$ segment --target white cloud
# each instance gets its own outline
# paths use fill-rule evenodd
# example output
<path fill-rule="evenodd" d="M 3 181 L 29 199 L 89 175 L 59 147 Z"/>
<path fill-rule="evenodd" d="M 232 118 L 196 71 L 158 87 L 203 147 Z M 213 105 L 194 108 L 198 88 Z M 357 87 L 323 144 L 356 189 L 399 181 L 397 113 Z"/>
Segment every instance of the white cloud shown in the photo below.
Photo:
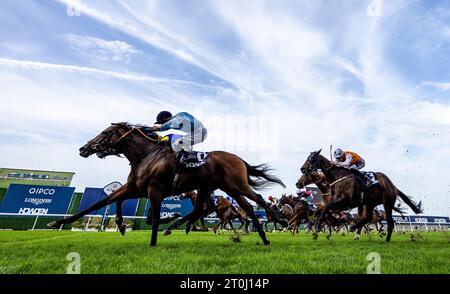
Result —
<path fill-rule="evenodd" d="M 436 90 L 443 91 L 449 91 L 450 89 L 450 83 L 438 82 L 425 81 L 421 83 L 421 86 L 428 87 L 430 87 Z"/>
<path fill-rule="evenodd" d="M 131 45 L 125 42 L 116 40 L 110 41 L 97 38 L 89 36 L 82 36 L 71 34 L 67 34 L 63 36 L 65 40 L 69 43 L 71 47 L 81 53 L 90 57 L 96 58 L 102 61 L 119 61 L 123 62 L 128 63 L 133 55 L 140 53 L 140 51 L 135 48 Z"/>

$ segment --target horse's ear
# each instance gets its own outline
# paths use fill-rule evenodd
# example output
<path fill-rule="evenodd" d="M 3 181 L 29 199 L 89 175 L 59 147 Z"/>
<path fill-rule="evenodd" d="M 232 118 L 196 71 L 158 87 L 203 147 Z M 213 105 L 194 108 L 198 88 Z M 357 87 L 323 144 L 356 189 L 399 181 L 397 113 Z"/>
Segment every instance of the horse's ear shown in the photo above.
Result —
<path fill-rule="evenodd" d="M 315 153 L 320 154 L 322 150 L 322 148 Z"/>

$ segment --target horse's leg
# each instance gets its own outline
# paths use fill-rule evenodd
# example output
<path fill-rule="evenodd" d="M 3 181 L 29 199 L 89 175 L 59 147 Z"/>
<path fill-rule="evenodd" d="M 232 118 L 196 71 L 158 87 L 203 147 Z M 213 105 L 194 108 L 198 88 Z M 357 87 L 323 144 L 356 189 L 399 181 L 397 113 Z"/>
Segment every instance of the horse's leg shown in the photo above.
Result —
<path fill-rule="evenodd" d="M 354 240 L 359 240 L 360 238 L 361 233 L 362 229 L 363 228 L 358 228 L 356 233 L 353 239 Z M 363 207 L 364 206 L 360 205 L 358 207 L 358 215 L 359 219 L 361 219 L 363 214 Z M 356 218 L 354 219 L 355 223 L 357 221 Z M 353 224 L 351 224 L 350 227 L 351 228 Z M 351 232 L 351 229 L 350 230 Z"/>
<path fill-rule="evenodd" d="M 372 220 L 373 216 L 373 212 L 374 206 L 371 206 L 365 205 L 362 219 L 356 223 L 357 224 L 351 226 L 350 231 L 353 231 L 367 224 Z"/>
<path fill-rule="evenodd" d="M 322 211 L 322 212 L 317 222 L 316 227 L 316 231 L 319 232 L 321 231 L 321 225 L 329 211 L 332 210 L 342 210 L 347 207 L 347 198 L 345 197 L 341 197 L 326 205 Z"/>
<path fill-rule="evenodd" d="M 172 230 L 174 230 L 187 221 L 191 221 L 192 220 L 194 221 L 202 215 L 204 199 L 201 195 L 200 191 L 199 191 L 197 200 L 194 207 L 193 211 L 185 216 L 178 220 L 167 229 L 164 233 L 164 235 L 168 235 L 171 234 Z"/>
<path fill-rule="evenodd" d="M 264 224 L 264 227 L 267 232 L 268 230 L 267 224 L 270 223 L 268 222 L 270 221 L 266 221 Z"/>
<path fill-rule="evenodd" d="M 238 229 L 238 232 L 241 228 L 242 230 L 242 228 L 245 224 L 244 220 L 240 217 L 238 219 L 241 224 Z"/>
<path fill-rule="evenodd" d="M 219 222 L 218 223 L 213 229 L 213 230 L 215 234 L 222 223 L 222 219 L 219 218 Z"/>
<path fill-rule="evenodd" d="M 264 232 L 261 225 L 258 220 L 254 212 L 253 208 L 249 203 L 242 195 L 248 196 L 246 194 L 239 192 L 241 191 L 229 191 L 232 193 L 227 193 L 235 199 L 238 204 L 246 213 L 252 219 L 254 227 L 256 227 L 257 231 L 258 231 L 259 235 L 263 241 L 264 245 L 270 245 L 270 242 L 267 240 Z"/>
<path fill-rule="evenodd" d="M 150 246 L 156 246 L 157 242 L 157 237 L 160 219 L 161 203 L 162 205 L 163 196 L 161 192 L 160 191 L 156 189 L 151 187 L 148 191 L 148 196 L 150 199 L 151 206 L 151 210 L 148 212 L 152 214 L 152 232 L 151 237 Z"/>
<path fill-rule="evenodd" d="M 247 219 L 245 219 L 245 225 L 244 230 L 245 234 L 249 234 L 249 228 L 248 230 L 250 223 L 251 222 Z"/>
<path fill-rule="evenodd" d="M 212 191 L 207 190 L 203 189 L 199 189 L 198 192 L 197 202 L 200 206 L 199 209 L 193 211 L 194 214 L 188 219 L 188 223 L 186 225 L 186 233 L 187 235 L 190 231 L 195 221 L 203 216 L 206 216 L 206 212 L 204 208 L 204 204 L 207 198 L 211 195 Z"/>
<path fill-rule="evenodd" d="M 203 231 L 208 231 L 208 229 L 205 224 L 205 220 L 202 216 L 200 219 L 201 227 Z"/>
<path fill-rule="evenodd" d="M 386 242 L 390 242 L 391 237 L 393 229 L 394 229 L 395 223 L 392 217 L 392 210 L 393 205 L 391 206 L 390 206 L 387 204 L 384 205 L 386 215 L 387 227 L 387 231 Z"/>
<path fill-rule="evenodd" d="M 122 198 L 126 198 L 127 195 L 134 194 L 130 190 L 128 184 L 125 184 L 107 197 L 97 202 L 90 207 L 76 214 L 64 219 L 60 219 L 47 224 L 47 226 L 59 229 L 63 225 L 72 223 L 78 219 L 94 211 L 102 208 L 108 205 L 117 201 Z"/>
<path fill-rule="evenodd" d="M 275 223 L 277 222 L 284 226 L 286 225 L 287 227 L 286 221 L 279 219 L 272 211 L 267 203 L 260 194 L 258 194 L 252 190 L 249 186 L 248 186 L 243 189 L 242 194 L 243 195 L 250 199 L 254 201 L 259 205 L 269 214 L 271 218 L 274 222 Z"/>
<path fill-rule="evenodd" d="M 123 204 L 123 199 L 121 199 L 117 201 L 116 206 L 116 219 L 115 221 L 119 231 L 124 237 L 126 230 L 126 225 L 123 224 L 122 208 Z"/>
<path fill-rule="evenodd" d="M 235 235 L 236 234 L 237 234 L 236 230 L 233 225 L 232 222 L 231 218 L 228 222 L 228 223 L 233 231 Z"/>

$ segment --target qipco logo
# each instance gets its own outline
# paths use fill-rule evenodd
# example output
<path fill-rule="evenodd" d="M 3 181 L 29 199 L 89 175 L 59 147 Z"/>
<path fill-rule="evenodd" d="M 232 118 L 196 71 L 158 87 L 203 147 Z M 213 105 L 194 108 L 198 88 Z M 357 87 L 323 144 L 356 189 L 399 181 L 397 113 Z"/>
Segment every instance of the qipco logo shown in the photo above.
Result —
<path fill-rule="evenodd" d="M 40 188 L 30 188 L 29 190 L 29 194 L 34 195 L 54 195 L 56 191 L 54 190 L 56 189 Z"/>

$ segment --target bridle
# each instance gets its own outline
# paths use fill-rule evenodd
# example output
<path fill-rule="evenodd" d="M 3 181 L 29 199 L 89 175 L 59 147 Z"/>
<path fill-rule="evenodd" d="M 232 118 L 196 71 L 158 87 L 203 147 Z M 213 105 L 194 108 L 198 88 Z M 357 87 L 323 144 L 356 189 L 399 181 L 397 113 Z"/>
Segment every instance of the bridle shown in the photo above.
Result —
<path fill-rule="evenodd" d="M 127 137 L 134 131 L 137 131 L 142 136 L 148 140 L 157 143 L 161 142 L 159 135 L 158 139 L 154 139 L 145 134 L 139 127 L 132 126 L 130 130 L 126 131 L 124 134 L 120 135 L 120 131 L 115 124 L 111 125 L 112 130 L 107 133 L 103 138 L 90 140 L 93 145 L 99 147 L 100 150 L 95 153 L 100 154 L 107 156 L 108 155 L 115 155 L 120 157 L 120 151 L 116 148 L 119 143 Z M 111 140 L 113 135 L 121 136 L 116 141 L 112 143 Z M 109 146 L 104 146 L 109 142 Z"/>

